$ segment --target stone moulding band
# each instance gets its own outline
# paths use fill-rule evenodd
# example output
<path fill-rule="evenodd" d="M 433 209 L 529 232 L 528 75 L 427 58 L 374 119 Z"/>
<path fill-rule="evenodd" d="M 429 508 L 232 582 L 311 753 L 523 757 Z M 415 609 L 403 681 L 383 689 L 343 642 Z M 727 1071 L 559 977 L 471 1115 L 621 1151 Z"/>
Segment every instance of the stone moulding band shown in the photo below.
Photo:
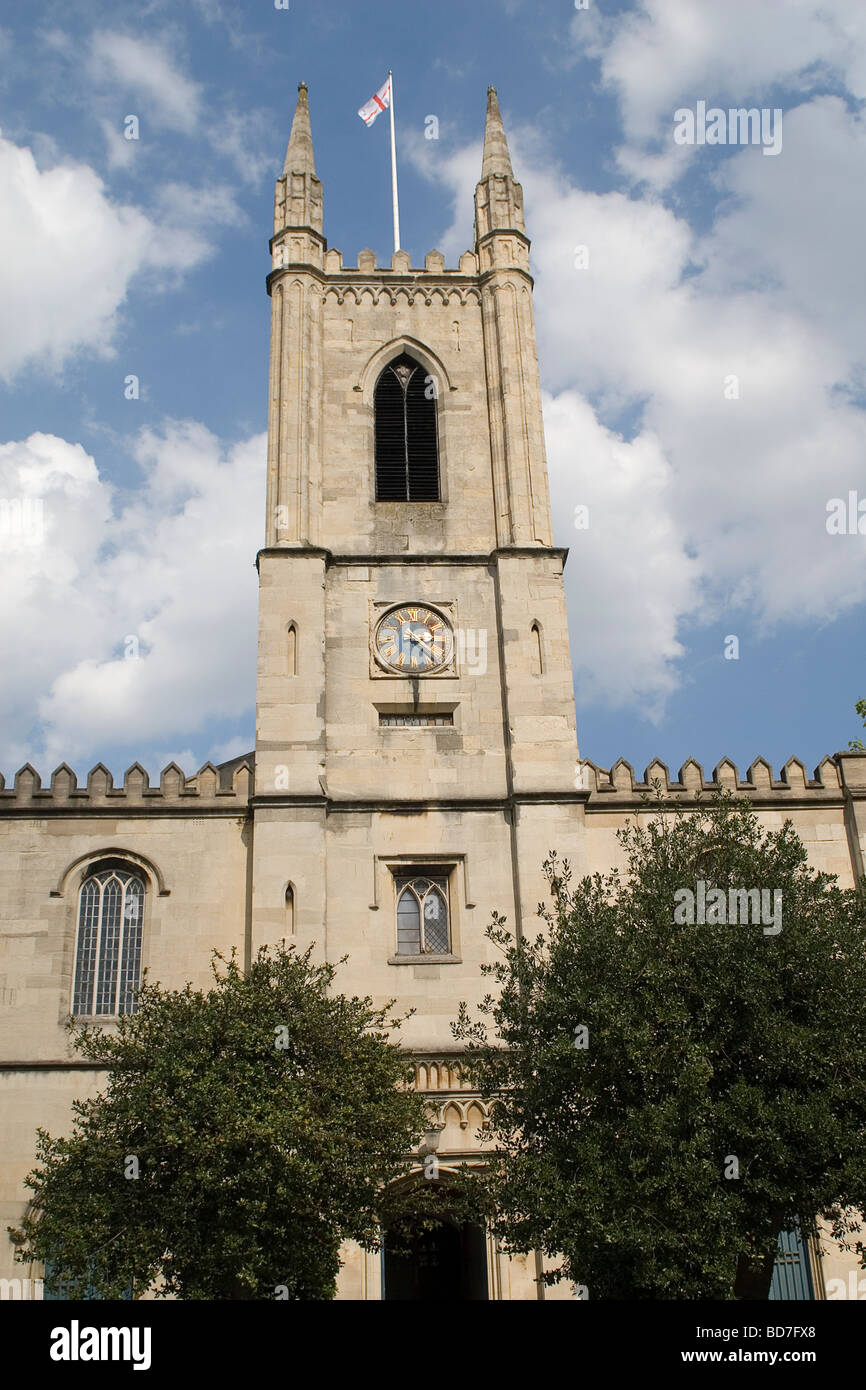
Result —
<path fill-rule="evenodd" d="M 561 560 L 564 567 L 569 553 L 568 549 L 543 545 L 499 547 L 490 552 L 448 554 L 441 552 L 414 554 L 407 552 L 371 555 L 364 552 L 353 554 L 336 554 L 322 547 L 293 542 L 285 544 L 265 547 L 258 552 L 256 560 L 257 567 L 262 556 L 285 555 L 323 558 L 327 568 L 342 567 L 380 568 L 390 565 L 407 566 L 411 565 L 470 566 L 486 567 L 504 557 L 551 557 Z M 423 505 L 442 506 L 440 503 L 421 504 L 415 503 L 377 503 L 376 506 L 394 506 L 415 507 Z"/>

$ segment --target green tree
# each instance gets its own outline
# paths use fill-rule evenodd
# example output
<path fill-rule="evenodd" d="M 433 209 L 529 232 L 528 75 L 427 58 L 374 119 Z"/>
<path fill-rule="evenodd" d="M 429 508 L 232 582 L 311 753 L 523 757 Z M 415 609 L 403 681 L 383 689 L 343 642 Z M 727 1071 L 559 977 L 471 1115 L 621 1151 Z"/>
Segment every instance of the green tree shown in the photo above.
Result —
<path fill-rule="evenodd" d="M 855 706 L 855 711 L 861 718 L 862 723 L 866 728 L 866 699 L 862 699 L 857 702 Z M 866 751 L 863 742 L 859 739 L 849 741 L 848 748 L 855 751 Z"/>
<path fill-rule="evenodd" d="M 747 804 L 724 794 L 688 809 L 664 801 L 659 787 L 657 813 L 619 832 L 628 870 L 573 881 L 568 867 L 553 854 L 545 865 L 553 906 L 539 909 L 545 928 L 535 939 L 517 941 L 498 916 L 487 933 L 502 957 L 487 969 L 499 988 L 474 1017 L 463 1004 L 454 1033 L 467 1044 L 469 1077 L 494 1107 L 490 1135 L 496 1147 L 487 1176 L 494 1226 L 508 1248 L 563 1257 L 557 1271 L 589 1290 L 589 1298 L 767 1298 L 778 1233 L 798 1223 L 807 1232 L 818 1213 L 826 1214 L 839 1245 L 864 1253 L 857 1212 L 866 1209 L 866 922 L 863 891 L 840 889 L 832 876 L 814 871 L 790 823 L 765 834 Z M 729 920 L 687 922 L 689 889 L 699 918 L 699 883 L 723 890 L 705 915 Z M 743 924 L 745 901 L 729 891 L 764 889 L 760 924 Z M 778 906 L 780 931 L 769 915 Z"/>
<path fill-rule="evenodd" d="M 141 987 L 137 1012 L 121 1019 L 114 1032 L 70 1025 L 77 1050 L 109 1073 L 103 1093 L 75 1104 L 73 1133 L 57 1139 L 39 1130 L 37 1166 L 27 1180 L 34 1194 L 24 1229 L 23 1259 L 47 1260 L 75 1298 L 90 1284 L 105 1298 L 119 1297 L 132 1281 L 138 1292 L 159 1281 L 158 1294 L 189 1299 L 267 1298 L 326 1299 L 333 1297 L 340 1242 L 349 1237 L 370 1248 L 379 1240 L 381 1205 L 386 1185 L 408 1172 L 407 1154 L 426 1125 L 424 1100 L 408 1086 L 411 1073 L 394 1035 L 402 1020 L 369 1001 L 333 993 L 334 966 L 312 964 L 310 951 L 261 950 L 247 974 L 215 953 L 213 986 L 208 992 Z"/>

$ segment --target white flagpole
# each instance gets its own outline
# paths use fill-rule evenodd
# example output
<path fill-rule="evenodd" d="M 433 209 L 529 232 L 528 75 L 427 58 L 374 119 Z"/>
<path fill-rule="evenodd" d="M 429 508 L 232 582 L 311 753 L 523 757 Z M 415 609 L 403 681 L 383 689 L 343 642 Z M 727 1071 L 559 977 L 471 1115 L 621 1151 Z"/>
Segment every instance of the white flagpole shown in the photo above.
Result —
<path fill-rule="evenodd" d="M 400 233 L 395 135 L 395 105 L 393 75 L 389 69 L 390 95 L 389 107 L 390 115 L 391 158 L 394 241 L 394 252 L 400 250 Z"/>

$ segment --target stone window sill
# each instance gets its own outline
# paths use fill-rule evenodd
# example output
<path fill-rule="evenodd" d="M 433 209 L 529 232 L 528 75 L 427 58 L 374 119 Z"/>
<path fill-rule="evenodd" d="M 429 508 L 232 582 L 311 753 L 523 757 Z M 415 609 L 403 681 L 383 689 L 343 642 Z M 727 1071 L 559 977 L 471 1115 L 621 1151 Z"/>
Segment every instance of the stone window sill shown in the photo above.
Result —
<path fill-rule="evenodd" d="M 71 1014 L 68 1016 L 75 1025 L 84 1024 L 89 1025 L 112 1024 L 118 1024 L 122 1017 L 130 1017 L 133 1015 L 103 1014 L 97 1015 Z"/>
<path fill-rule="evenodd" d="M 388 965 L 436 965 L 444 963 L 462 963 L 462 958 L 452 954 L 439 954 L 424 953 L 420 954 L 400 954 L 388 956 Z"/>

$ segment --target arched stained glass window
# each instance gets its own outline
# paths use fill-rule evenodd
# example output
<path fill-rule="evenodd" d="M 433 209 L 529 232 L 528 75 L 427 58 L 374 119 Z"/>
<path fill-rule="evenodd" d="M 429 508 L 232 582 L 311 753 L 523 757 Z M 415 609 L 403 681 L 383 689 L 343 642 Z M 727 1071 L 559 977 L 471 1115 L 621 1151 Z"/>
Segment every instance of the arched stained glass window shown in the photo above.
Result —
<path fill-rule="evenodd" d="M 397 954 L 449 954 L 451 949 L 446 878 L 417 877 L 397 879 Z"/>
<path fill-rule="evenodd" d="M 374 395 L 375 429 L 376 501 L 440 501 L 437 422 L 436 413 L 436 383 L 420 364 L 406 352 L 385 367 L 378 379 Z"/>
<path fill-rule="evenodd" d="M 95 867 L 82 884 L 79 902 L 72 1012 L 76 1015 L 95 1016 L 113 1016 L 133 1012 L 135 1007 L 134 995 L 139 985 L 145 884 L 137 872 L 124 865 Z"/>

